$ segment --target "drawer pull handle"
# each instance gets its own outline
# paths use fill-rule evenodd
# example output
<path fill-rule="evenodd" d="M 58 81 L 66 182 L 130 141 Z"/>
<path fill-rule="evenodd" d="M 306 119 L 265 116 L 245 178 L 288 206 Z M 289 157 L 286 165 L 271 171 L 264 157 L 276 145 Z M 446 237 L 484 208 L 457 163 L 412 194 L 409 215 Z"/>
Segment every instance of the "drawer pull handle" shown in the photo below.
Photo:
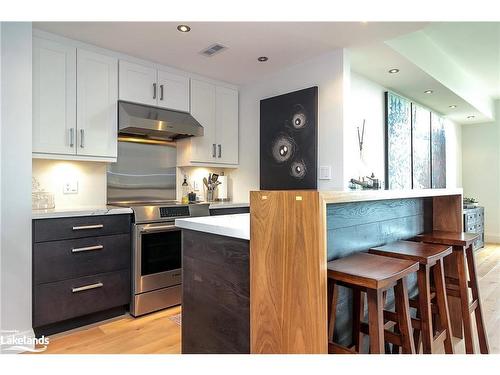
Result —
<path fill-rule="evenodd" d="M 99 282 L 97 283 L 88 285 L 74 288 L 72 288 L 72 293 L 75 293 L 87 290 L 89 290 L 103 287 L 103 283 Z"/>
<path fill-rule="evenodd" d="M 74 248 L 71 250 L 73 254 L 74 253 L 89 251 L 100 250 L 104 248 L 104 246 L 102 245 L 96 245 L 94 246 L 84 247 L 78 248 Z"/>
<path fill-rule="evenodd" d="M 97 229 L 103 228 L 105 226 L 102 224 L 98 224 L 94 225 L 78 226 L 71 227 L 74 231 L 79 230 Z"/>

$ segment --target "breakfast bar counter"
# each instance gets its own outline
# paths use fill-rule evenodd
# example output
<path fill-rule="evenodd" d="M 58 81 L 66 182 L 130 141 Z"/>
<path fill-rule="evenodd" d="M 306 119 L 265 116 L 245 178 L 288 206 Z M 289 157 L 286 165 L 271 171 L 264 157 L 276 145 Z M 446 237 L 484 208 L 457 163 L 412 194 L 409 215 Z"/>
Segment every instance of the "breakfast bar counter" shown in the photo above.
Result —
<path fill-rule="evenodd" d="M 250 239 L 251 353 L 328 353 L 328 303 L 327 262 L 342 257 L 395 241 L 409 239 L 426 231 L 435 230 L 462 232 L 462 189 L 427 189 L 403 191 L 333 191 L 329 192 L 307 191 L 253 191 L 250 196 Z M 352 298 L 346 291 L 340 292 L 334 336 L 337 342 L 349 344 L 351 340 L 351 317 L 348 313 Z M 461 320 L 452 318 L 459 316 L 459 306 L 455 298 L 450 297 L 449 301 L 453 332 L 456 337 L 461 337 Z M 446 272 L 452 272 L 453 267 L 446 267 Z M 388 304 L 393 296 L 388 295 Z"/>

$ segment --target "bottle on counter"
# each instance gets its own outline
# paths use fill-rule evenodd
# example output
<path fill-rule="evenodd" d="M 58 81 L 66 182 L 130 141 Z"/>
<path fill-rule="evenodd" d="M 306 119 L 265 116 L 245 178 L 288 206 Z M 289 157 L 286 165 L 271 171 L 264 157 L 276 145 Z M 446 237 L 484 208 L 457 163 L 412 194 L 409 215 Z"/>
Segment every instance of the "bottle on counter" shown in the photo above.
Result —
<path fill-rule="evenodd" d="M 181 201 L 184 205 L 185 204 L 189 203 L 189 196 L 188 196 L 190 192 L 189 184 L 187 182 L 187 177 L 185 174 L 184 179 L 184 180 L 182 184 L 182 197 Z"/>

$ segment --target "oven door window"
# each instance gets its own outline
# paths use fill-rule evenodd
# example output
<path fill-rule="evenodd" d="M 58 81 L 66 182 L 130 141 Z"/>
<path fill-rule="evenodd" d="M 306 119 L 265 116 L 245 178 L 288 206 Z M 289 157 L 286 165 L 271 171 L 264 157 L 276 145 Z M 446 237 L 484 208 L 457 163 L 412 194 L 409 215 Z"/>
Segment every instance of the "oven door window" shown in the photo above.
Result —
<path fill-rule="evenodd" d="M 141 275 L 143 276 L 168 271 L 176 270 L 181 268 L 181 230 L 164 232 L 143 234 L 141 240 L 142 240 L 141 259 Z"/>

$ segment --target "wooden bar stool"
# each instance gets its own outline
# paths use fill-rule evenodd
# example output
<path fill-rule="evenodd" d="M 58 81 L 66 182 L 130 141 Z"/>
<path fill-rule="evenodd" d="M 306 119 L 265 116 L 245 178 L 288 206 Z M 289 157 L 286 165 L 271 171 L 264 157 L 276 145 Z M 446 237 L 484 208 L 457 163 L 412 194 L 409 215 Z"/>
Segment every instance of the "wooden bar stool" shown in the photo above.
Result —
<path fill-rule="evenodd" d="M 447 245 L 430 244 L 407 241 L 398 241 L 382 246 L 373 248 L 369 250 L 370 253 L 399 259 L 404 259 L 418 262 L 420 265 L 417 274 L 418 292 L 418 302 L 416 306 L 419 314 L 420 319 L 412 319 L 412 325 L 415 330 L 420 330 L 422 337 L 423 354 L 431 354 L 433 351 L 433 346 L 444 339 L 445 354 L 453 354 L 453 347 L 451 339 L 451 333 L 449 313 L 446 295 L 446 288 L 445 284 L 443 259 L 452 253 L 452 248 Z M 432 313 L 433 307 L 439 318 L 440 330 L 434 335 Z M 432 303 L 431 286 L 431 270 L 434 277 L 435 298 L 437 303 L 434 307 Z M 387 320 L 394 320 L 390 313 L 385 313 Z M 418 345 L 416 348 L 418 353 Z"/>
<path fill-rule="evenodd" d="M 359 305 L 361 292 L 366 292 L 368 303 L 368 332 L 370 339 L 370 353 L 375 354 L 384 353 L 384 345 L 385 341 L 391 342 L 401 346 L 404 353 L 415 353 L 409 309 L 409 302 L 406 281 L 407 275 L 418 270 L 418 262 L 402 260 L 365 253 L 357 253 L 352 255 L 329 262 L 327 266 L 328 270 L 328 277 L 333 284 L 333 289 L 330 308 L 331 312 L 329 323 L 329 353 L 354 353 L 358 351 L 341 346 L 333 342 L 333 334 L 335 325 L 338 290 L 339 285 L 352 289 L 358 297 L 354 299 L 354 303 Z M 384 302 L 383 298 L 384 292 L 394 287 L 396 310 L 396 318 L 399 334 L 385 330 L 383 313 L 384 307 Z M 363 324 L 355 321 L 353 327 L 353 338 L 359 337 Z M 360 315 L 358 310 L 358 319 Z"/>
<path fill-rule="evenodd" d="M 428 243 L 441 244 L 453 247 L 454 266 L 456 266 L 457 278 L 451 277 L 446 277 L 447 289 L 448 296 L 460 297 L 462 321 L 463 323 L 466 354 L 474 354 L 474 347 L 473 343 L 471 313 L 475 313 L 476 322 L 480 352 L 483 354 L 489 354 L 489 348 L 482 311 L 473 247 L 473 243 L 479 236 L 480 234 L 456 232 L 434 231 L 417 236 L 416 239 Z M 472 292 L 472 301 L 469 300 L 469 287 Z M 467 269 L 469 275 L 467 278 Z"/>

